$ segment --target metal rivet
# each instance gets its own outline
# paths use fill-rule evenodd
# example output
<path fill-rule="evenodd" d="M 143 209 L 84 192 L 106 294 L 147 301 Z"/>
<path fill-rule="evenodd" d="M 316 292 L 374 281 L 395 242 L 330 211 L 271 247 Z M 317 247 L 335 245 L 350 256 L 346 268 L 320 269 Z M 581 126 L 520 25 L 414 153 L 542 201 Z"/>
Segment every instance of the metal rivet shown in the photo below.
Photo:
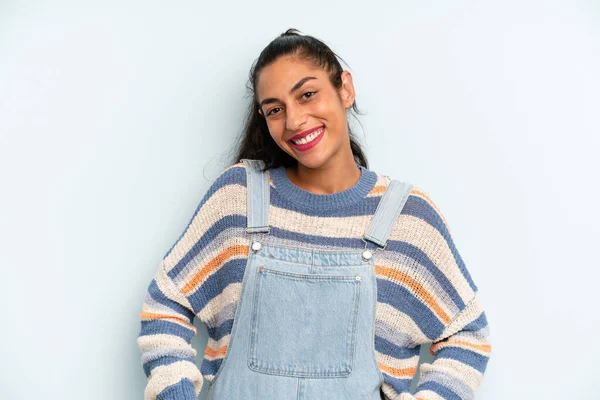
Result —
<path fill-rule="evenodd" d="M 252 243 L 252 250 L 256 252 L 260 250 L 262 246 L 260 242 L 256 241 L 257 242 Z"/>
<path fill-rule="evenodd" d="M 261 265 L 258 267 L 258 271 L 259 273 L 263 272 L 264 267 Z"/>
<path fill-rule="evenodd" d="M 372 255 L 372 254 L 369 250 L 365 250 L 362 255 L 362 256 L 364 260 L 368 260 L 371 259 Z"/>
<path fill-rule="evenodd" d="M 362 278 L 358 275 L 356 275 L 355 279 L 358 281 L 362 280 L 360 279 Z"/>

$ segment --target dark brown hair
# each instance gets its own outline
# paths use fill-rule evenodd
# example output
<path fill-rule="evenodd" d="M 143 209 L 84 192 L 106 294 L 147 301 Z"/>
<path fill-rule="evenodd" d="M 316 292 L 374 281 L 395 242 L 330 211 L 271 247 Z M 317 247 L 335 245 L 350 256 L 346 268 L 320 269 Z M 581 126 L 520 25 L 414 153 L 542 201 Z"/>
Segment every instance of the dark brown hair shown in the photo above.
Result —
<path fill-rule="evenodd" d="M 248 106 L 244 127 L 236 149 L 236 155 L 231 164 L 237 163 L 244 159 L 259 159 L 265 161 L 265 169 L 282 166 L 292 167 L 297 165 L 297 161 L 278 146 L 270 135 L 265 119 L 259 112 L 259 106 L 256 91 L 257 78 L 261 70 L 283 56 L 290 55 L 296 56 L 300 59 L 312 62 L 315 67 L 321 68 L 327 72 L 331 83 L 337 90 L 342 86 L 341 74 L 343 70 L 336 54 L 323 42 L 311 36 L 301 35 L 298 30 L 290 28 L 272 41 L 265 47 L 251 67 L 247 87 L 252 98 Z M 356 163 L 368 169 L 368 163 L 362 148 L 353 135 L 348 124 L 351 149 Z M 357 114 L 361 114 L 354 100 L 352 110 Z"/>

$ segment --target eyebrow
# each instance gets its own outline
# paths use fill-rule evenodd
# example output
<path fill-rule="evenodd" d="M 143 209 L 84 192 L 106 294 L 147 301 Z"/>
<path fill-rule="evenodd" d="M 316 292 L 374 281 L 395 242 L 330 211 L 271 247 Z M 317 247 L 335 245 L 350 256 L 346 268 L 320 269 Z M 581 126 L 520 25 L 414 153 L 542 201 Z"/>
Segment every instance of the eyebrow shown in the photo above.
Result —
<path fill-rule="evenodd" d="M 296 91 L 307 81 L 313 79 L 317 79 L 316 77 L 312 76 L 307 76 L 298 81 L 291 89 L 289 93 L 292 94 Z M 272 103 L 278 101 L 278 99 L 274 98 L 268 98 L 263 100 L 262 100 L 259 105 L 260 109 L 265 104 Z"/>

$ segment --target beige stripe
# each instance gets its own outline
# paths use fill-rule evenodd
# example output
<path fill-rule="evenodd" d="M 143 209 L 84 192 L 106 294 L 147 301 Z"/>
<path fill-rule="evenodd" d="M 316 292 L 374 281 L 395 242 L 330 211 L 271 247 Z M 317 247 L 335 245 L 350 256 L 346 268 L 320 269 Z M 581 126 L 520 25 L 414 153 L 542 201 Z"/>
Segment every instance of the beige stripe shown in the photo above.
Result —
<path fill-rule="evenodd" d="M 433 364 L 425 363 L 421 364 L 421 376 L 431 371 L 444 373 L 454 377 L 470 387 L 474 391 L 476 391 L 480 384 L 483 377 L 481 373 L 477 370 L 468 365 L 462 363 L 456 360 L 447 358 L 438 358 Z"/>
<path fill-rule="evenodd" d="M 386 400 L 394 399 L 397 395 L 396 391 L 394 389 L 389 383 L 385 382 L 383 382 L 381 388 L 384 394 Z"/>
<path fill-rule="evenodd" d="M 382 173 L 377 173 L 377 177 L 376 181 L 375 186 L 385 186 L 387 189 L 387 187 L 391 181 L 391 177 L 386 175 L 380 174 Z"/>
<path fill-rule="evenodd" d="M 189 350 L 193 350 L 195 357 L 197 353 L 195 349 L 188 343 L 183 339 L 179 337 L 174 335 L 164 334 L 157 334 L 151 335 L 142 336 L 137 339 L 138 346 L 142 352 L 159 348 L 179 348 Z"/>
<path fill-rule="evenodd" d="M 179 382 L 184 378 L 190 379 L 193 383 L 196 395 L 200 393 L 203 383 L 202 375 L 196 365 L 188 361 L 183 360 L 167 365 L 162 365 L 154 368 L 151 372 L 145 391 L 145 400 L 156 400 L 157 396 L 166 388 Z"/>
<path fill-rule="evenodd" d="M 446 315 L 451 317 L 453 315 L 457 312 L 457 308 L 448 296 L 446 291 L 442 290 L 437 280 L 431 281 L 432 277 L 428 274 L 426 275 L 420 274 L 415 269 L 405 265 L 391 262 L 385 262 L 381 260 L 375 263 L 380 266 L 396 270 L 415 280 L 432 298 L 435 303 L 444 311 Z M 414 288 L 400 281 L 392 279 L 387 276 L 377 276 L 380 278 L 384 279 L 404 287 L 423 303 L 424 301 L 423 293 L 420 293 L 421 288 L 416 287 Z M 432 312 L 436 313 L 436 310 L 430 308 Z"/>
<path fill-rule="evenodd" d="M 425 400 L 444 400 L 444 398 L 432 391 L 428 390 L 420 391 L 415 395 L 405 392 L 399 394 L 395 391 L 391 385 L 386 382 L 382 383 L 382 389 L 386 400 L 416 400 L 417 398 Z"/>
<path fill-rule="evenodd" d="M 212 350 L 216 351 L 222 347 L 225 346 L 229 346 L 229 342 L 232 334 L 228 334 L 217 341 L 214 340 L 209 337 L 207 344 L 207 347 L 211 348 Z M 213 359 L 223 358 L 222 356 L 212 357 L 206 356 L 206 353 L 203 357 L 209 360 L 215 360 Z"/>
<path fill-rule="evenodd" d="M 176 282 L 181 288 L 187 284 L 209 263 L 232 246 L 250 246 L 250 240 L 244 237 L 244 234 L 240 229 L 238 233 L 238 228 L 224 230 L 218 236 L 214 238 L 210 246 L 204 248 L 202 253 L 196 255 L 194 262 L 182 269 L 176 278 Z M 242 254 L 238 255 L 233 255 L 226 259 L 211 272 L 204 279 L 199 285 L 200 286 L 215 273 L 221 268 L 223 264 L 235 259 L 239 259 L 246 260 L 248 254 Z"/>
<path fill-rule="evenodd" d="M 427 400 L 443 400 L 445 399 L 438 394 L 437 393 L 430 390 L 422 390 L 412 395 L 405 393 L 403 393 L 399 398 L 399 400 L 414 400 L 418 398 L 420 399 Z"/>
<path fill-rule="evenodd" d="M 147 303 L 144 303 L 142 309 L 143 312 L 154 313 L 177 318 L 181 318 L 182 316 L 181 315 L 170 308 L 157 303 L 155 306 L 148 305 Z M 187 320 L 189 319 L 185 318 L 183 319 Z"/>
<path fill-rule="evenodd" d="M 161 304 L 151 297 L 149 292 L 147 292 L 144 301 L 142 305 L 142 312 L 149 312 L 167 314 L 175 315 L 174 310 L 165 305 Z"/>
<path fill-rule="evenodd" d="M 422 262 L 423 260 L 417 259 L 405 254 L 394 252 L 385 252 L 380 256 L 377 265 L 386 266 L 396 269 L 407 274 L 420 282 L 425 282 L 430 293 L 439 304 L 443 305 L 447 315 L 454 316 L 461 310 L 454 302 L 447 291 L 446 284 L 437 280 L 432 273 Z"/>
<path fill-rule="evenodd" d="M 209 386 L 214 381 L 215 375 L 209 374 L 211 375 L 204 375 L 204 377 L 208 382 Z"/>
<path fill-rule="evenodd" d="M 461 330 L 467 325 L 479 317 L 483 311 L 482 305 L 480 301 L 480 297 L 479 292 L 476 292 L 468 302 L 466 302 L 466 306 L 461 313 L 456 316 L 445 329 L 439 338 L 434 341 L 439 341 L 450 336 L 455 334 Z"/>
<path fill-rule="evenodd" d="M 216 191 L 206 202 L 198 213 L 194 217 L 189 227 L 165 259 L 165 264 L 169 272 L 180 261 L 181 261 L 190 250 L 211 227 L 228 212 L 232 214 L 237 213 L 245 215 L 246 211 L 245 197 L 246 195 L 246 188 L 237 184 L 232 184 L 223 187 Z M 227 207 L 222 206 L 227 204 Z"/>
<path fill-rule="evenodd" d="M 409 242 L 417 247 L 424 252 L 427 257 L 433 262 L 448 279 L 455 288 L 465 303 L 473 297 L 474 293 L 465 277 L 460 270 L 455 260 L 451 250 L 446 241 L 439 231 L 420 218 L 409 215 L 401 214 L 390 235 L 390 240 L 397 240 Z"/>
<path fill-rule="evenodd" d="M 361 237 L 365 233 L 372 216 L 368 215 L 362 216 L 336 217 L 327 217 L 306 215 L 292 210 L 271 206 L 270 211 L 270 223 L 274 226 L 280 228 L 285 227 L 285 229 L 291 232 L 304 234 L 309 233 L 313 235 L 331 238 L 352 238 Z M 310 227 L 310 232 L 307 232 L 307 227 Z"/>
<path fill-rule="evenodd" d="M 227 286 L 220 294 L 216 296 L 208 302 L 204 308 L 198 314 L 201 321 L 207 321 L 215 315 L 219 313 L 223 308 L 235 301 L 239 301 L 241 293 L 242 283 L 232 283 Z"/>
<path fill-rule="evenodd" d="M 415 342 L 421 344 L 431 342 L 411 318 L 406 314 L 385 303 L 378 302 L 376 308 L 376 319 L 385 321 L 389 325 L 400 331 L 404 332 L 412 337 Z"/>
<path fill-rule="evenodd" d="M 471 344 L 474 346 L 478 346 L 484 344 L 489 344 L 488 338 L 481 338 L 474 335 L 473 336 L 473 332 L 466 331 L 462 332 L 455 333 L 449 340 L 448 338 L 448 343 L 457 342 L 466 342 Z"/>
<path fill-rule="evenodd" d="M 165 295 L 165 296 L 174 301 L 189 309 L 189 310 L 193 310 L 192 306 L 184 295 L 179 290 L 168 276 L 163 268 L 162 263 L 155 277 L 157 284 L 159 288 Z M 178 314 L 178 315 L 191 324 L 192 323 L 189 319 L 182 315 Z"/>

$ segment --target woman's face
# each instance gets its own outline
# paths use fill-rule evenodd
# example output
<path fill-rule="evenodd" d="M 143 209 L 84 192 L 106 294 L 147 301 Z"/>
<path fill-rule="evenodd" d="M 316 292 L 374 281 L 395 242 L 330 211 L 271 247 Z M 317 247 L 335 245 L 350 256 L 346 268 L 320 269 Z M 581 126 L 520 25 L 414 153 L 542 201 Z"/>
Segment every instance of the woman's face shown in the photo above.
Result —
<path fill-rule="evenodd" d="M 342 87 L 338 90 L 332 85 L 325 70 L 313 67 L 309 62 L 285 55 L 266 67 L 259 74 L 256 91 L 261 113 L 265 119 L 271 136 L 280 148 L 306 167 L 317 168 L 334 159 L 353 158 L 350 146 L 346 109 L 352 106 L 354 99 L 354 91 L 351 74 L 347 70 L 342 73 Z M 290 139 L 297 139 L 294 144 Z"/>

